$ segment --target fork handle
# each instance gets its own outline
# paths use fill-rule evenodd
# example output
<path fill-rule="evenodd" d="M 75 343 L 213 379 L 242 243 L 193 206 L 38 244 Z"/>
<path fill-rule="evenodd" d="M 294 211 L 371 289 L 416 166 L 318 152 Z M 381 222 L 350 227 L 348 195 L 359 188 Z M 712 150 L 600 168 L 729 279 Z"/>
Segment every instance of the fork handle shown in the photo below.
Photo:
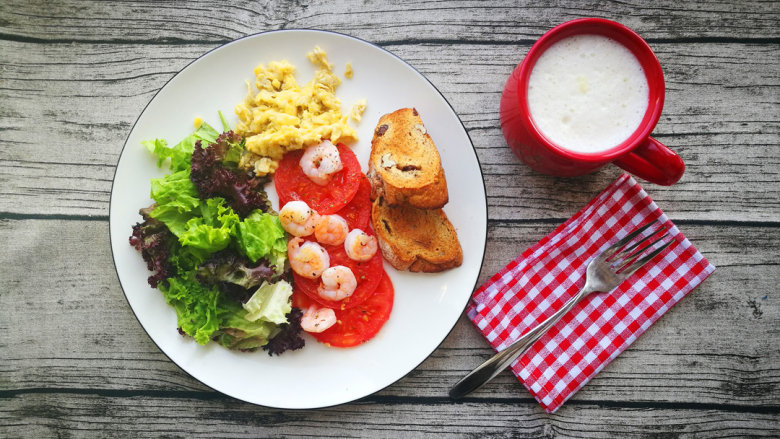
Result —
<path fill-rule="evenodd" d="M 463 378 L 450 389 L 449 396 L 454 399 L 463 397 L 480 387 L 492 379 L 511 364 L 530 347 L 545 333 L 553 326 L 584 297 L 593 291 L 586 286 L 560 309 L 541 323 L 526 333 L 512 344 L 483 363 Z"/>

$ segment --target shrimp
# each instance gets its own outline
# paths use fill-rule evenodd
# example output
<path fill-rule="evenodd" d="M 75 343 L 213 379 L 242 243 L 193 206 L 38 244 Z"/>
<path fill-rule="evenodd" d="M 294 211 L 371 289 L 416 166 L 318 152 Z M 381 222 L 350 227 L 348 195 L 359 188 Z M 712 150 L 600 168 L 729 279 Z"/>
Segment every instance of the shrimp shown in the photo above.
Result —
<path fill-rule="evenodd" d="M 357 286 L 357 281 L 355 276 L 351 269 L 345 266 L 339 265 L 328 268 L 322 273 L 321 280 L 322 282 L 318 289 L 318 295 L 322 298 L 335 301 L 339 301 L 351 296 L 354 292 Z"/>
<path fill-rule="evenodd" d="M 324 140 L 320 144 L 307 147 L 301 158 L 299 163 L 304 174 L 314 183 L 323 186 L 327 184 L 335 173 L 343 169 L 342 162 L 337 147 L 328 140 Z"/>
<path fill-rule="evenodd" d="M 346 220 L 341 216 L 333 214 L 320 216 L 314 230 L 315 236 L 318 242 L 328 245 L 339 245 L 343 243 L 348 233 L 349 227 Z"/>
<path fill-rule="evenodd" d="M 376 237 L 367 234 L 359 229 L 353 229 L 348 233 L 344 242 L 345 250 L 349 258 L 358 261 L 366 261 L 372 258 L 377 251 L 378 245 Z"/>
<path fill-rule="evenodd" d="M 299 237 L 294 237 L 288 243 L 287 248 L 288 256 L 292 270 L 296 273 L 304 277 L 311 279 L 315 279 L 321 275 L 330 265 L 330 260 L 329 253 L 316 242 L 308 242 Z"/>
<path fill-rule="evenodd" d="M 294 236 L 299 237 L 311 235 L 314 231 L 319 215 L 303 201 L 295 201 L 287 202 L 279 212 L 279 219 L 284 230 Z"/>
<path fill-rule="evenodd" d="M 333 309 L 322 307 L 324 308 L 319 308 L 315 305 L 311 305 L 303 314 L 300 324 L 302 329 L 307 332 L 314 333 L 319 333 L 324 331 L 337 323 L 337 318 Z"/>

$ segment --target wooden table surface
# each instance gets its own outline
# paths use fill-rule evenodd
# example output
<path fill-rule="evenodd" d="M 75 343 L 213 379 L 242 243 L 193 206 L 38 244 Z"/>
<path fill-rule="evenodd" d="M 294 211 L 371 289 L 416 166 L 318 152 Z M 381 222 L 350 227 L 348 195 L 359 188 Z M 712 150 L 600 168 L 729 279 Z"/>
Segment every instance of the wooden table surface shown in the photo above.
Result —
<path fill-rule="evenodd" d="M 110 2 L 6 0 L 0 3 L 0 179 L 0 437 L 162 436 L 213 437 L 275 436 L 390 437 L 741 437 L 780 435 L 780 116 L 780 4 L 772 1 L 553 1 L 548 3 L 415 1 Z M 463 401 L 453 402 L 446 397 L 449 386 L 493 352 L 464 316 L 444 343 L 425 362 L 394 385 L 354 403 L 312 411 L 275 410 L 241 402 L 211 390 L 184 373 L 160 351 L 142 329 L 127 304 L 114 270 L 108 236 L 109 197 L 115 165 L 134 121 L 155 93 L 178 71 L 205 52 L 244 35 L 275 29 L 308 28 L 333 30 L 370 41 L 398 55 L 429 78 L 452 105 L 468 131 L 480 160 L 488 195 L 488 242 L 480 283 L 573 214 L 622 172 L 613 165 L 587 176 L 563 180 L 534 173 L 508 150 L 499 128 L 498 101 L 507 76 L 537 38 L 556 24 L 583 16 L 607 17 L 632 27 L 650 43 L 662 63 L 667 81 L 666 105 L 654 136 L 675 149 L 688 165 L 686 175 L 672 188 L 643 184 L 650 195 L 717 269 L 716 273 L 670 311 L 555 414 L 547 415 L 508 371 Z"/>

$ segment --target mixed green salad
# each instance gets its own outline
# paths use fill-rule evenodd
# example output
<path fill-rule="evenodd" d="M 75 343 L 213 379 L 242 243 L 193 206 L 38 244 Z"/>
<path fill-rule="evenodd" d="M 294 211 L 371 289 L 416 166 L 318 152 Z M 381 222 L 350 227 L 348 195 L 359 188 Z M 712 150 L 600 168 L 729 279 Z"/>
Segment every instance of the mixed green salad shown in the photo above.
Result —
<path fill-rule="evenodd" d="M 291 306 L 291 274 L 286 254 L 287 239 L 277 214 L 273 211 L 263 188 L 269 179 L 238 168 L 244 150 L 244 139 L 233 133 L 223 117 L 223 133 L 205 123 L 172 148 L 162 139 L 146 141 L 142 144 L 158 158 L 158 166 L 169 165 L 171 173 L 151 181 L 151 196 L 155 203 L 140 210 L 143 221 L 134 225 L 129 243 L 140 252 L 151 272 L 147 282 L 162 292 L 166 301 L 176 310 L 178 330 L 203 345 L 213 340 L 230 349 L 253 350 L 261 347 L 273 355 L 303 347 L 304 341 L 300 336 L 301 311 Z"/>

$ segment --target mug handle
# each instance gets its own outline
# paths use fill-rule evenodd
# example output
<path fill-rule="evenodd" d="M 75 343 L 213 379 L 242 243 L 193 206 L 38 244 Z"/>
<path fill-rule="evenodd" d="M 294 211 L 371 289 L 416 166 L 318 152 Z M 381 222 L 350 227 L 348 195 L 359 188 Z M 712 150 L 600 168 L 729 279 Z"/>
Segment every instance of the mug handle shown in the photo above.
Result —
<path fill-rule="evenodd" d="M 658 141 L 653 138 L 648 137 L 646 141 L 633 150 L 614 161 L 616 165 L 629 172 L 643 179 L 653 183 L 665 186 L 670 186 L 677 182 L 683 175 L 685 168 L 684 162 L 676 153 Z"/>

